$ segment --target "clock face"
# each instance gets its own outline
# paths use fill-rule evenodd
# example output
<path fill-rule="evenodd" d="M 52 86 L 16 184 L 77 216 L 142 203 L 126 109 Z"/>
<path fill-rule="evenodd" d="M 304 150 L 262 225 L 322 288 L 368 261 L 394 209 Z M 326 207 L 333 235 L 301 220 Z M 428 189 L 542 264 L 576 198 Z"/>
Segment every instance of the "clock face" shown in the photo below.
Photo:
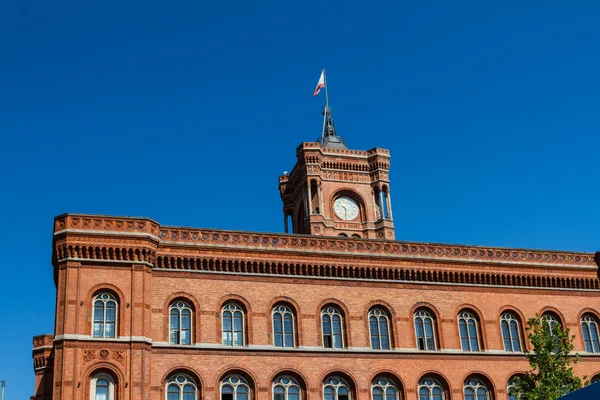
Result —
<path fill-rule="evenodd" d="M 345 220 L 352 220 L 357 217 L 359 212 L 359 208 L 356 202 L 351 198 L 346 196 L 342 196 L 337 198 L 334 202 L 334 210 L 336 214 L 340 219 Z"/>

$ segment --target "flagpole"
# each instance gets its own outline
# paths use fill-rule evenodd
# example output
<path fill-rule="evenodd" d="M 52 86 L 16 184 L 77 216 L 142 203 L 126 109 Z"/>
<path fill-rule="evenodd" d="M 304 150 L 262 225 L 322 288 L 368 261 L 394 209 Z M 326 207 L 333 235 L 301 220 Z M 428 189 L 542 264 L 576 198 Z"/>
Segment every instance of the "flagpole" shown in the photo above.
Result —
<path fill-rule="evenodd" d="M 325 90 L 326 100 L 325 112 L 323 113 L 324 117 L 323 123 L 322 134 L 322 141 L 323 143 L 327 117 L 327 115 L 329 111 L 328 108 L 328 94 L 326 80 L 326 72 L 324 67 L 323 72 Z"/>

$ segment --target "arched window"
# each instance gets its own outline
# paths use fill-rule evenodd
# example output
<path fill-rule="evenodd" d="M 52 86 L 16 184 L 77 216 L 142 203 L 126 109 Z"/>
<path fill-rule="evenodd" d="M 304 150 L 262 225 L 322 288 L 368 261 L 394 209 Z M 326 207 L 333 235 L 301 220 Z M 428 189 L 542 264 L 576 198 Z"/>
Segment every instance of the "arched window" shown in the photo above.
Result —
<path fill-rule="evenodd" d="M 170 333 L 169 338 L 170 344 L 190 345 L 192 340 L 191 336 L 192 314 L 192 310 L 188 303 L 181 301 L 177 301 L 170 305 Z"/>
<path fill-rule="evenodd" d="M 281 376 L 273 381 L 273 400 L 300 400 L 301 396 L 301 390 L 300 386 L 297 381 L 293 378 L 289 376 Z"/>
<path fill-rule="evenodd" d="M 112 294 L 105 292 L 97 294 L 94 299 L 93 318 L 93 338 L 116 338 L 117 309 L 117 302 L 115 298 Z"/>
<path fill-rule="evenodd" d="M 515 393 L 515 376 L 514 376 L 512 377 L 511 377 L 508 383 L 507 392 L 508 396 L 508 400 L 518 400 Z"/>
<path fill-rule="evenodd" d="M 170 378 L 167 383 L 167 400 L 196 400 L 198 397 L 198 391 L 196 383 L 191 377 L 185 374 L 177 374 Z"/>
<path fill-rule="evenodd" d="M 248 400 L 250 397 L 250 387 L 247 381 L 242 377 L 238 375 L 229 375 L 221 381 L 221 400 Z"/>
<path fill-rule="evenodd" d="M 390 338 L 389 319 L 387 314 L 382 308 L 374 308 L 369 311 L 369 321 L 371 344 L 372 349 L 390 350 Z"/>
<path fill-rule="evenodd" d="M 469 378 L 465 381 L 464 388 L 464 396 L 465 400 L 490 400 L 489 389 L 485 383 L 478 379 L 474 378 Z"/>
<path fill-rule="evenodd" d="M 592 384 L 600 382 L 600 374 L 597 374 L 591 379 L 590 384 Z"/>
<path fill-rule="evenodd" d="M 371 387 L 373 400 L 399 400 L 400 398 L 398 389 L 393 381 L 387 378 L 383 377 L 378 377 L 373 380 Z"/>
<path fill-rule="evenodd" d="M 324 400 L 351 400 L 351 392 L 349 386 L 345 380 L 336 376 L 328 378 L 323 385 L 323 390 Z"/>
<path fill-rule="evenodd" d="M 423 310 L 417 310 L 414 315 L 415 332 L 417 349 L 420 350 L 436 350 L 435 325 L 435 321 L 429 311 L 421 309 Z"/>
<path fill-rule="evenodd" d="M 445 396 L 443 388 L 439 381 L 430 377 L 422 378 L 419 384 L 418 392 L 419 394 L 419 400 L 445 400 Z"/>
<path fill-rule="evenodd" d="M 294 315 L 291 309 L 285 305 L 278 305 L 273 308 L 272 316 L 273 320 L 273 334 L 274 346 L 279 347 L 287 347 L 291 348 L 295 346 L 294 333 Z"/>
<path fill-rule="evenodd" d="M 459 329 L 461 342 L 461 346 L 463 351 L 479 351 L 480 347 L 479 342 L 477 320 L 472 313 L 467 311 L 463 311 L 458 315 Z"/>
<path fill-rule="evenodd" d="M 581 324 L 586 352 L 591 353 L 596 353 L 600 352 L 600 346 L 598 330 L 598 324 L 596 318 L 589 314 L 585 314 L 581 319 Z"/>
<path fill-rule="evenodd" d="M 244 311 L 237 303 L 227 303 L 222 310 L 222 330 L 223 344 L 230 346 L 244 346 Z"/>
<path fill-rule="evenodd" d="M 519 321 L 513 313 L 509 312 L 506 312 L 501 315 L 500 319 L 502 335 L 504 344 L 504 350 L 510 352 L 521 352 L 521 337 L 520 332 Z"/>
<path fill-rule="evenodd" d="M 323 347 L 327 348 L 340 349 L 344 347 L 343 326 L 343 319 L 341 314 L 337 308 L 333 306 L 327 306 L 322 311 L 321 315 L 323 340 Z"/>
<path fill-rule="evenodd" d="M 109 375 L 104 373 L 98 373 L 93 376 L 90 382 L 90 400 L 115 400 L 115 382 L 113 378 Z"/>
<path fill-rule="evenodd" d="M 542 326 L 547 325 L 547 329 L 548 329 L 551 336 L 554 335 L 554 331 L 555 327 L 561 327 L 561 323 L 560 323 L 558 318 L 555 314 L 550 312 L 547 312 L 542 315 L 541 321 L 542 319 Z"/>

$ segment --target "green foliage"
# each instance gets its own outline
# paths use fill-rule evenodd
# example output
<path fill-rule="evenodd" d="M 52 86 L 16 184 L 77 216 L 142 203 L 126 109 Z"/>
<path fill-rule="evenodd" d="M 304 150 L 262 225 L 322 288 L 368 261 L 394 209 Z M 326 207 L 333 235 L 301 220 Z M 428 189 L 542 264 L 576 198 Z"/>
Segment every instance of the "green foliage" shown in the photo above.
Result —
<path fill-rule="evenodd" d="M 533 351 L 524 351 L 532 370 L 515 379 L 515 389 L 511 392 L 520 400 L 556 400 L 569 393 L 582 387 L 581 379 L 573 375 L 573 369 L 571 365 L 578 362 L 579 356 L 570 354 L 574 347 L 572 343 L 574 338 L 570 333 L 568 328 L 564 329 L 557 323 L 549 324 L 547 320 L 537 315 L 529 319 L 527 325 L 528 336 L 533 346 Z"/>

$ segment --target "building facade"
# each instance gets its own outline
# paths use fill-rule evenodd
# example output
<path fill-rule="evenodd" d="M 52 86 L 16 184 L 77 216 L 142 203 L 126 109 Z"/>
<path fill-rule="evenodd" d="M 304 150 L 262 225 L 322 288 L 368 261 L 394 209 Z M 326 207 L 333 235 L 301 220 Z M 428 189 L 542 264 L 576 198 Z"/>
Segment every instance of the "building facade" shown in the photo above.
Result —
<path fill-rule="evenodd" d="M 600 373 L 600 290 L 594 254 L 405 242 L 395 240 L 389 177 L 389 151 L 377 148 L 369 151 L 349 150 L 333 130 L 316 143 L 304 143 L 297 149 L 297 166 L 279 178 L 287 234 L 214 230 L 164 226 L 151 219 L 71 214 L 55 217 L 52 258 L 57 295 L 54 333 L 33 338 L 33 354 L 36 383 L 33 399 L 129 400 L 146 399 L 189 400 L 318 400 L 510 400 L 508 389 L 513 376 L 530 369 L 522 351 L 532 348 L 523 329 L 527 319 L 537 314 L 570 329 L 575 336 L 575 350 L 582 356 L 575 368 L 576 375 L 593 377 Z"/>

